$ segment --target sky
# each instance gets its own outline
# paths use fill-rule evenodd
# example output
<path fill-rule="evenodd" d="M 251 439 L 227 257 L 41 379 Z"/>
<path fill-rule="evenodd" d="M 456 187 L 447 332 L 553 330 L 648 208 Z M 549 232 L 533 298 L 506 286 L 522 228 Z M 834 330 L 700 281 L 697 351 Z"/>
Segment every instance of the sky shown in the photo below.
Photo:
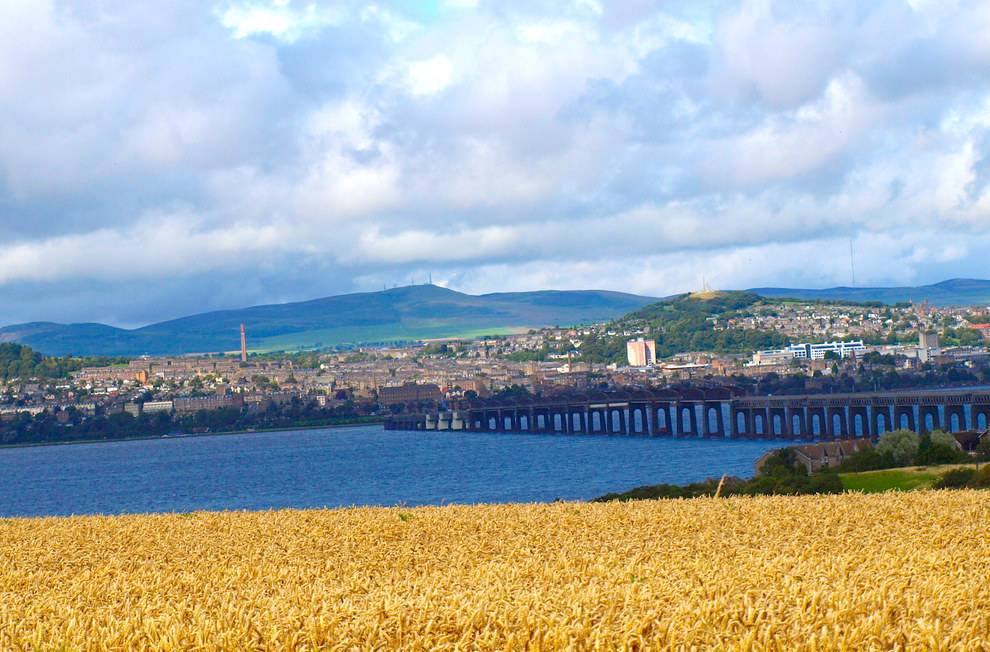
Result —
<path fill-rule="evenodd" d="M 710 287 L 881 285 L 928 283 L 954 277 L 990 278 L 990 2 L 945 0 L 671 2 L 644 0 L 399 0 L 378 3 L 304 0 L 71 0 L 3 0 L 0 4 L 0 325 L 34 320 L 93 321 L 132 326 L 208 310 L 304 299 L 427 281 L 471 293 L 542 289 L 610 289 L 656 296 Z"/>

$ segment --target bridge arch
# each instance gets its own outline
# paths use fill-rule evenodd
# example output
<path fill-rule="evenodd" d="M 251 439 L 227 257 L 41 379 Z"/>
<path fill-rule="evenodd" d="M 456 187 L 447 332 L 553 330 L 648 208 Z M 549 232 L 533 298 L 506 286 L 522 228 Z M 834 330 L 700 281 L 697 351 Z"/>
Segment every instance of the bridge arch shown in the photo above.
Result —
<path fill-rule="evenodd" d="M 722 415 L 720 407 L 710 406 L 706 409 L 706 420 L 707 432 L 711 434 L 720 433 L 722 432 Z"/>
<path fill-rule="evenodd" d="M 875 436 L 879 436 L 885 432 L 890 431 L 889 417 L 885 410 L 877 410 L 875 413 L 875 423 L 874 430 Z"/>
<path fill-rule="evenodd" d="M 692 406 L 682 406 L 679 410 L 678 434 L 687 434 L 696 435 L 695 422 L 696 417 L 694 407 Z"/>

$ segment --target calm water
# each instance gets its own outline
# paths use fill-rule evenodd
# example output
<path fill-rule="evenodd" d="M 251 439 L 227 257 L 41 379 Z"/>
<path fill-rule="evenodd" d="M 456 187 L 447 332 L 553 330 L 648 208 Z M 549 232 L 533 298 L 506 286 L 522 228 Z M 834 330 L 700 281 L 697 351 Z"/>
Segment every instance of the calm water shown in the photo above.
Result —
<path fill-rule="evenodd" d="M 389 432 L 377 427 L 350 428 L 26 448 L 0 449 L 0 516 L 137 513 L 229 509 L 308 508 L 328 506 L 550 501 L 556 499 L 585 499 L 646 484 L 692 482 L 724 473 L 751 476 L 754 462 L 766 449 L 781 446 L 772 442 L 681 440 L 632 437 Z"/>

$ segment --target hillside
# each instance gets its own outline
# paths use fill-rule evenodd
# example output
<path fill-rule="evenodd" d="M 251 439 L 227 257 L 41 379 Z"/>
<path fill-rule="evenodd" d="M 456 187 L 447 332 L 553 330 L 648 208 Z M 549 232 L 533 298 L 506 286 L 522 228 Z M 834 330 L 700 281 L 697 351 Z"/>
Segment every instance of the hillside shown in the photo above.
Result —
<path fill-rule="evenodd" d="M 656 342 L 658 357 L 666 357 L 686 351 L 749 352 L 758 349 L 782 346 L 788 343 L 788 339 L 780 333 L 756 330 L 728 329 L 716 329 L 709 318 L 715 316 L 723 318 L 747 311 L 766 303 L 765 299 L 751 292 L 722 291 L 702 294 L 685 294 L 653 303 L 637 309 L 616 320 L 612 329 L 615 335 L 589 335 L 584 337 L 581 349 L 582 359 L 591 362 L 621 362 L 625 359 L 627 338 L 619 333 L 647 328 Z"/>
<path fill-rule="evenodd" d="M 251 350 L 289 350 L 347 344 L 429 338 L 469 336 L 559 324 L 576 324 L 612 319 L 650 303 L 657 299 L 609 291 L 549 291 L 471 295 L 428 284 L 366 293 L 342 295 L 308 301 L 202 313 L 130 330 L 98 324 L 61 324 L 38 322 L 0 328 L 0 341 L 17 341 L 49 355 L 67 354 L 108 355 L 172 354 L 235 350 L 239 345 L 239 324 L 246 324 Z"/>
<path fill-rule="evenodd" d="M 748 291 L 767 297 L 794 298 L 813 300 L 847 300 L 860 302 L 877 301 L 890 304 L 902 302 L 918 302 L 927 301 L 932 305 L 947 306 L 990 305 L 990 280 L 972 279 L 951 279 L 933 285 L 909 287 L 838 287 L 823 289 L 802 289 L 773 287 L 753 288 Z"/>

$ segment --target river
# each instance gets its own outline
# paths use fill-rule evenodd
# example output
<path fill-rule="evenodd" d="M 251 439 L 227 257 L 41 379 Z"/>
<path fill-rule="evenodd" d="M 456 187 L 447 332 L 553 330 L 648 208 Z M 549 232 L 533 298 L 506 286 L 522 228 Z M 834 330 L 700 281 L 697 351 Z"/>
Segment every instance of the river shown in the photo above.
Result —
<path fill-rule="evenodd" d="M 647 484 L 691 482 L 724 474 L 752 476 L 754 461 L 767 449 L 781 446 L 782 442 L 673 439 L 626 436 L 560 435 L 386 431 L 376 426 L 127 441 L 88 444 L 0 449 L 0 516 L 27 516 L 337 507 L 355 505 L 425 505 L 429 504 L 531 502 L 586 499 Z"/>

